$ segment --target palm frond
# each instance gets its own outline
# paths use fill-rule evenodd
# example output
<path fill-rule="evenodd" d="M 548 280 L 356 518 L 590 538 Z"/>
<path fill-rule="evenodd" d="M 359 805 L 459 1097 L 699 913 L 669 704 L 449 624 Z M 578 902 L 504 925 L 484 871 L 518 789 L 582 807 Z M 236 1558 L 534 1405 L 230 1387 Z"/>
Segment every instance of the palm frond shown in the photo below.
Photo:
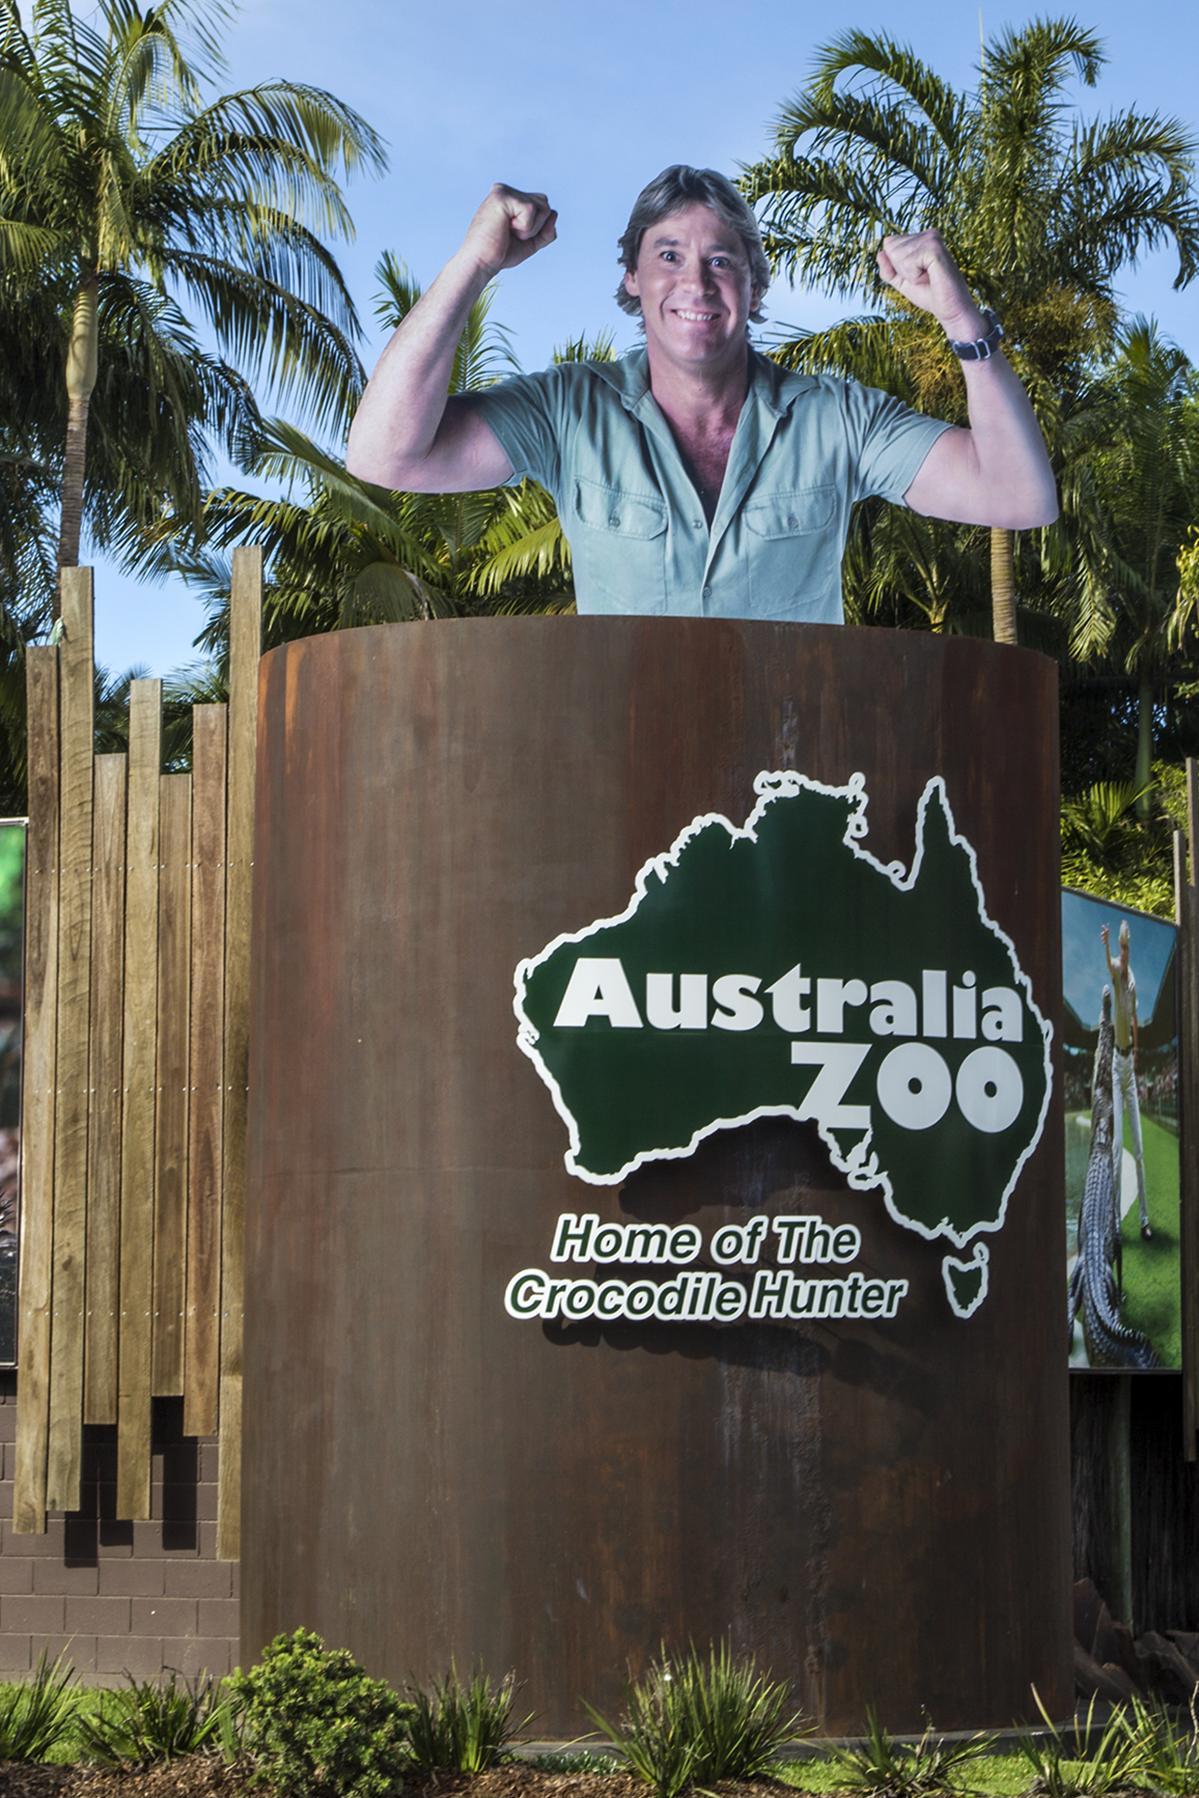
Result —
<path fill-rule="evenodd" d="M 364 370 L 346 334 L 321 311 L 278 284 L 226 260 L 191 252 L 172 251 L 162 257 L 165 271 L 183 285 L 225 349 L 252 380 L 266 375 L 281 398 L 291 397 L 320 425 L 327 424 L 344 429 L 364 386 Z"/>
<path fill-rule="evenodd" d="M 588 362 L 592 361 L 606 363 L 616 360 L 613 334 L 605 328 L 589 339 L 584 333 L 568 339 L 554 348 L 551 359 L 554 365 Z"/>
<path fill-rule="evenodd" d="M 817 51 L 808 90 L 817 104 L 826 103 L 837 94 L 836 84 L 843 75 L 862 73 L 875 76 L 907 97 L 930 124 L 948 151 L 955 154 L 960 146 L 960 135 L 967 111 L 963 99 L 908 47 L 900 44 L 884 33 L 871 34 L 859 29 L 849 29 Z"/>
<path fill-rule="evenodd" d="M 379 287 L 374 299 L 373 314 L 380 327 L 386 331 L 393 331 L 403 322 L 422 295 L 422 289 L 408 265 L 391 250 L 383 252 L 375 266 L 374 275 Z"/>

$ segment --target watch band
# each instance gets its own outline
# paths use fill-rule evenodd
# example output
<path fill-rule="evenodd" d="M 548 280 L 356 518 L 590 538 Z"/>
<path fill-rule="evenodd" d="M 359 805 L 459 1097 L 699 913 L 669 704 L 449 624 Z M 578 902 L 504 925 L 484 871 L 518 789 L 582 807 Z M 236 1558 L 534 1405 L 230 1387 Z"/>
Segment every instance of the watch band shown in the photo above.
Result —
<path fill-rule="evenodd" d="M 996 314 L 990 308 L 982 308 L 982 317 L 988 328 L 985 336 L 977 339 L 964 341 L 948 339 L 949 347 L 956 356 L 963 360 L 989 360 L 1004 336 L 1003 328 Z"/>

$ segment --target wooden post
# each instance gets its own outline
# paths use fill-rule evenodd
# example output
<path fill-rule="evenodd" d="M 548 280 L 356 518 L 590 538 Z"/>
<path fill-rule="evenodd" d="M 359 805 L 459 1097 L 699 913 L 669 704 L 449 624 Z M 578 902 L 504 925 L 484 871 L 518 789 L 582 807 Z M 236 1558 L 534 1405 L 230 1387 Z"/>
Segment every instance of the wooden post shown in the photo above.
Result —
<path fill-rule="evenodd" d="M 190 1029 L 191 776 L 185 772 L 162 776 L 160 787 L 160 873 L 158 919 L 158 1015 L 155 1149 L 154 1278 L 152 1388 L 154 1395 L 181 1396 L 184 1390 L 184 1316 L 187 1252 L 188 1057 Z"/>
<path fill-rule="evenodd" d="M 125 948 L 124 1051 L 124 1102 L 122 1132 L 119 1373 L 117 1461 L 117 1516 L 146 1519 L 150 1513 L 151 1457 L 151 1377 L 158 903 L 159 871 L 159 798 L 161 751 L 161 681 L 136 679 L 130 691 L 128 857 Z"/>
<path fill-rule="evenodd" d="M 95 755 L 91 569 L 64 572 L 61 644 L 27 651 L 29 804 L 27 851 L 19 1386 L 13 1529 L 43 1533 L 48 1510 L 80 1505 L 83 1425 L 117 1425 L 117 1516 L 133 1520 L 150 1514 L 152 1398 L 182 1394 L 186 1434 L 222 1433 L 217 1544 L 223 1557 L 238 1553 L 249 964 L 257 678 L 261 628 L 262 553 L 235 552 L 230 645 L 230 704 L 195 707 L 193 773 L 162 774 L 161 681 L 139 680 L 130 689 L 129 754 Z"/>
<path fill-rule="evenodd" d="M 220 1367 L 221 1449 L 218 1488 L 217 1554 L 224 1559 L 237 1558 L 240 1541 L 241 1397 L 243 1326 L 245 1176 L 247 1105 L 251 886 L 253 861 L 254 785 L 258 661 L 260 656 L 262 555 L 259 550 L 239 549 L 234 556 L 230 630 L 226 920 L 223 1158 L 222 1321 Z"/>
<path fill-rule="evenodd" d="M 49 1418 L 51 1313 L 53 1269 L 53 1190 L 58 938 L 58 830 L 59 820 L 58 649 L 40 645 L 26 651 L 30 825 L 27 839 L 23 1091 L 21 1145 L 22 1164 L 19 1299 L 20 1400 L 17 1421 L 13 1524 L 15 1533 L 43 1533 L 45 1528 Z"/>
<path fill-rule="evenodd" d="M 92 885 L 94 690 L 92 570 L 76 567 L 62 571 L 61 592 L 63 635 L 59 655 L 60 691 L 59 944 L 55 1098 L 54 1259 L 47 1500 L 50 1509 L 74 1510 L 81 1500 L 89 1085 L 88 1074 Z"/>
<path fill-rule="evenodd" d="M 117 1398 L 123 1022 L 127 758 L 123 753 L 108 753 L 95 758 L 92 936 L 89 1079 L 91 1106 L 89 1143 L 84 1422 L 92 1424 L 113 1425 L 117 1418 Z"/>
<path fill-rule="evenodd" d="M 184 1433 L 199 1435 L 216 1433 L 219 1413 L 220 1293 L 221 1256 L 225 897 L 226 705 L 206 705 L 193 708 L 192 910 L 193 914 L 191 1038 L 189 1062 L 188 1239 L 184 1404 Z"/>

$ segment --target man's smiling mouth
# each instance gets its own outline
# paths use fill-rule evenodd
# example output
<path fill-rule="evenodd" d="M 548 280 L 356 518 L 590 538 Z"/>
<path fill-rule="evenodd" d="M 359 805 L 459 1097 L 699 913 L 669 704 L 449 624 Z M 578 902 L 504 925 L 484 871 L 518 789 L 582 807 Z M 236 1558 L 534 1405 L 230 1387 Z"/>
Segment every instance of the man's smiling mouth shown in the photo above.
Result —
<path fill-rule="evenodd" d="M 676 315 L 685 320 L 702 323 L 713 322 L 719 315 L 713 312 L 704 312 L 686 309 L 675 308 Z"/>

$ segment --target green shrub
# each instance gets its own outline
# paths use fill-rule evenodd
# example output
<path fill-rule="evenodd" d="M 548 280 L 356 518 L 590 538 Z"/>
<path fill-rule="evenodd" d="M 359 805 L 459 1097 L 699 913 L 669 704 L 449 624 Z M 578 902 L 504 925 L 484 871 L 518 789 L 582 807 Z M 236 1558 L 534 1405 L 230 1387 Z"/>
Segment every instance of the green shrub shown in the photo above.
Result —
<path fill-rule="evenodd" d="M 421 1772 L 450 1771 L 475 1774 L 495 1765 L 509 1742 L 532 1721 L 532 1713 L 519 1722 L 513 1722 L 512 1709 L 518 1687 L 512 1672 L 496 1685 L 480 1669 L 462 1683 L 454 1667 L 446 1677 L 426 1691 L 413 1685 L 408 1688 L 412 1704 L 408 1724 L 409 1744 L 415 1768 Z"/>
<path fill-rule="evenodd" d="M 74 1671 L 60 1656 L 51 1664 L 43 1651 L 31 1679 L 22 1683 L 0 1687 L 0 1761 L 43 1761 L 75 1725 L 79 1704 L 77 1692 L 73 1689 Z"/>
<path fill-rule="evenodd" d="M 129 1689 L 101 1693 L 95 1709 L 78 1717 L 77 1733 L 85 1757 L 108 1766 L 129 1765 L 146 1766 L 220 1745 L 227 1738 L 232 1702 L 212 1679 L 181 1680 L 173 1669 L 167 1682 L 139 1681 L 128 1674 Z"/>
<path fill-rule="evenodd" d="M 370 1677 L 347 1650 L 327 1649 L 317 1634 L 301 1629 L 275 1638 L 252 1669 L 232 1675 L 229 1684 L 240 1709 L 244 1744 L 259 1780 L 294 1798 L 384 1798 L 399 1784 L 410 1761 L 406 1740 L 408 1708 L 387 1683 Z"/>
<path fill-rule="evenodd" d="M 830 1748 L 829 1759 L 841 1774 L 844 1784 L 857 1791 L 873 1794 L 877 1798 L 914 1798 L 961 1789 L 964 1769 L 993 1747 L 995 1737 L 979 1734 L 962 1741 L 949 1741 L 935 1734 L 930 1723 L 915 1743 L 901 1744 L 885 1732 L 872 1708 L 867 1710 L 867 1737 L 856 1745 Z"/>
<path fill-rule="evenodd" d="M 595 1723 L 626 1756 L 633 1773 L 652 1786 L 660 1798 L 674 1798 L 690 1785 L 728 1779 L 750 1779 L 760 1776 L 786 1746 L 808 1731 L 799 1712 L 787 1713 L 789 1687 L 758 1672 L 752 1657 L 735 1662 L 727 1642 L 702 1655 L 692 1646 L 684 1657 L 670 1658 L 664 1647 L 644 1678 L 628 1685 L 625 1714 L 615 1726 L 587 1705 Z"/>

